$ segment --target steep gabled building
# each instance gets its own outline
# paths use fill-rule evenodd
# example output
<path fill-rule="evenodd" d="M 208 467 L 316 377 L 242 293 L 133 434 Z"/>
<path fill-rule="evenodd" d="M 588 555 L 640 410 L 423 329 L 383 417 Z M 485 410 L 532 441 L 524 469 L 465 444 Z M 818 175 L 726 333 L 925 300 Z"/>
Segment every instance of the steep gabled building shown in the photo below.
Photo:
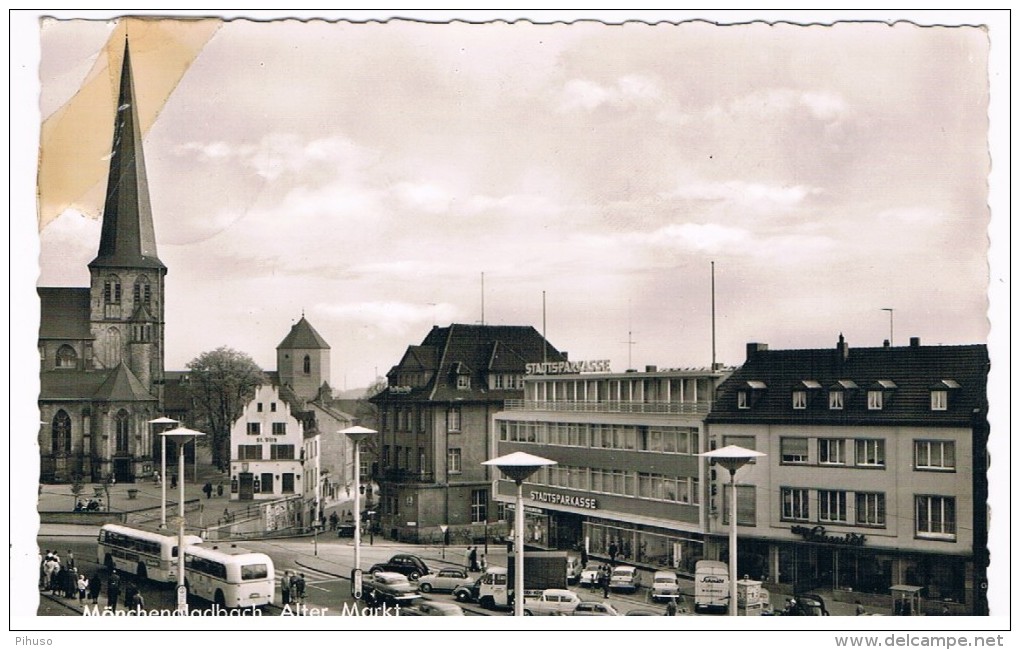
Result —
<path fill-rule="evenodd" d="M 375 506 L 381 532 L 389 538 L 425 542 L 444 540 L 442 525 L 446 527 L 451 540 L 481 539 L 492 516 L 491 477 L 481 463 L 495 456 L 490 429 L 493 414 L 501 410 L 508 399 L 522 399 L 526 363 L 566 361 L 566 355 L 553 348 L 532 326 L 453 325 L 433 328 L 419 345 L 409 346 L 400 361 L 387 373 L 388 387 L 370 400 L 379 409 L 379 434 L 373 445 L 379 458 L 375 476 L 381 488 L 380 502 Z"/>
<path fill-rule="evenodd" d="M 42 481 L 70 481 L 75 475 L 94 482 L 112 477 L 123 483 L 151 474 L 158 440 L 154 440 L 147 421 L 159 415 L 164 374 L 165 268 L 157 254 L 129 49 L 125 44 L 114 125 L 109 171 L 98 254 L 88 265 L 92 282 L 88 288 L 40 287 L 41 316 L 39 344 L 41 363 L 41 386 L 39 400 L 41 427 L 39 437 Z"/>
<path fill-rule="evenodd" d="M 834 349 L 770 350 L 764 344 L 748 344 L 746 362 L 720 388 L 708 420 L 711 445 L 718 447 L 734 444 L 768 454 L 737 472 L 738 573 L 767 577 L 771 587 L 786 591 L 831 588 L 838 597 L 888 599 L 892 585 L 917 586 L 925 598 L 949 605 L 954 613 L 988 613 L 983 594 L 987 579 L 987 378 L 989 359 L 985 345 L 922 346 L 916 337 L 903 347 L 851 348 L 841 335 Z M 729 523 L 728 472 L 714 472 L 709 521 L 718 556 L 724 556 Z"/>

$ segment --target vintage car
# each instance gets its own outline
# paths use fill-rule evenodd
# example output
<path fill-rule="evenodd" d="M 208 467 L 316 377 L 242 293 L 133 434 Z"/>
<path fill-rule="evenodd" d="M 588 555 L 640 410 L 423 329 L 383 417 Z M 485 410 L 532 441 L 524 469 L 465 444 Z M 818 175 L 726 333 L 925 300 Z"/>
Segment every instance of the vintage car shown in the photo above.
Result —
<path fill-rule="evenodd" d="M 424 561 L 418 556 L 409 554 L 396 554 L 385 562 L 375 564 L 369 569 L 369 573 L 374 574 L 382 572 L 394 572 L 402 574 L 412 581 L 416 581 L 422 576 L 431 573 L 430 569 Z"/>
<path fill-rule="evenodd" d="M 628 591 L 633 593 L 640 587 L 641 579 L 637 568 L 629 565 L 621 565 L 614 568 L 611 573 L 609 587 L 613 591 Z"/>
<path fill-rule="evenodd" d="M 673 571 L 663 570 L 659 570 L 654 573 L 650 589 L 650 597 L 652 601 L 667 600 L 675 600 L 680 594 L 680 583 L 677 575 Z"/>
<path fill-rule="evenodd" d="M 442 592 L 452 592 L 462 586 L 471 586 L 475 582 L 475 578 L 471 577 L 465 569 L 454 567 L 450 567 L 441 569 L 435 573 L 428 574 L 421 576 L 418 580 L 418 589 L 425 594 L 433 591 Z"/>
<path fill-rule="evenodd" d="M 574 610 L 572 616 L 617 616 L 621 614 L 610 604 L 606 602 L 596 601 L 581 601 Z"/>
<path fill-rule="evenodd" d="M 393 605 L 409 603 L 421 597 L 419 593 L 406 577 L 401 573 L 381 571 L 363 576 L 362 599 L 371 606 L 385 604 Z"/>

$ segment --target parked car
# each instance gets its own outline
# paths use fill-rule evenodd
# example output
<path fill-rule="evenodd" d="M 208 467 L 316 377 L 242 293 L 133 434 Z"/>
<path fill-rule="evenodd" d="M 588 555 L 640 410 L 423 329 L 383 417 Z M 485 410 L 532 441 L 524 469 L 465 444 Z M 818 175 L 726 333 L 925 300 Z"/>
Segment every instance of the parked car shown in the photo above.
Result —
<path fill-rule="evenodd" d="M 460 586 L 471 586 L 474 582 L 476 578 L 469 576 L 466 570 L 459 568 L 444 568 L 435 573 L 423 575 L 418 580 L 418 588 L 421 592 L 426 593 L 437 591 L 452 592 Z"/>
<path fill-rule="evenodd" d="M 596 601 L 581 601 L 574 610 L 572 615 L 577 616 L 620 616 L 619 612 L 609 603 Z"/>
<path fill-rule="evenodd" d="M 579 597 L 572 590 L 551 588 L 543 590 L 540 596 L 526 598 L 523 604 L 523 613 L 527 616 L 542 616 L 571 615 L 574 610 L 581 602 Z"/>
<path fill-rule="evenodd" d="M 400 616 L 465 616 L 463 609 L 455 603 L 441 601 L 427 600 L 423 598 L 419 599 L 407 605 L 401 607 Z"/>
<path fill-rule="evenodd" d="M 391 605 L 408 603 L 420 597 L 419 593 L 410 582 L 407 577 L 400 573 L 383 571 L 370 574 L 364 577 L 362 596 L 363 600 L 370 605 L 387 604 Z"/>
<path fill-rule="evenodd" d="M 611 591 L 626 591 L 635 592 L 640 586 L 640 575 L 636 567 L 625 565 L 621 565 L 614 568 L 610 576 L 610 582 L 609 586 Z"/>
<path fill-rule="evenodd" d="M 412 581 L 418 580 L 422 576 L 432 573 L 424 561 L 419 556 L 408 554 L 395 554 L 386 562 L 374 564 L 369 570 L 369 573 L 374 574 L 381 572 L 394 572 L 402 574 Z"/>
<path fill-rule="evenodd" d="M 782 612 L 784 616 L 830 616 L 825 604 L 824 600 L 820 595 L 807 593 L 807 594 L 796 594 L 791 601 L 788 601 L 786 609 Z"/>
<path fill-rule="evenodd" d="M 598 570 L 593 568 L 583 569 L 578 582 L 579 586 L 583 586 L 592 589 L 598 588 Z"/>
<path fill-rule="evenodd" d="M 680 594 L 680 584 L 678 576 L 672 571 L 660 570 L 655 572 L 651 583 L 650 598 L 654 601 L 676 599 Z"/>

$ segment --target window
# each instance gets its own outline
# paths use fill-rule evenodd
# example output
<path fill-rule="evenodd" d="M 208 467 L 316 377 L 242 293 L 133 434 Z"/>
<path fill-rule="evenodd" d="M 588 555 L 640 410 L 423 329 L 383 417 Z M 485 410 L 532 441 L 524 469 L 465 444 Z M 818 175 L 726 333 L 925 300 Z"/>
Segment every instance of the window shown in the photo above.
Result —
<path fill-rule="evenodd" d="M 796 410 L 803 410 L 807 408 L 807 391 L 803 390 L 797 390 L 792 392 L 792 408 Z"/>
<path fill-rule="evenodd" d="M 263 412 L 263 403 L 259 402 L 258 404 L 257 402 L 257 412 Z"/>
<path fill-rule="evenodd" d="M 781 462 L 791 464 L 806 464 L 808 461 L 808 438 L 781 438 Z"/>
<path fill-rule="evenodd" d="M 462 461 L 460 448 L 450 448 L 448 451 L 447 463 L 448 461 L 448 473 L 453 474 L 458 474 L 462 472 L 461 461 Z"/>
<path fill-rule="evenodd" d="M 956 536 L 955 525 L 955 498 L 951 497 L 931 495 L 917 495 L 915 499 L 916 523 L 915 530 L 917 536 L 954 540 Z"/>
<path fill-rule="evenodd" d="M 116 438 L 115 445 L 116 453 L 125 454 L 129 452 L 130 424 L 130 417 L 126 410 L 121 409 L 115 416 L 115 428 Z"/>
<path fill-rule="evenodd" d="M 419 416 L 419 432 L 425 433 L 427 428 L 427 412 L 425 408 L 421 407 L 418 412 Z"/>
<path fill-rule="evenodd" d="M 133 288 L 133 299 L 136 307 L 143 304 L 147 306 L 151 304 L 151 287 L 146 276 L 140 276 L 136 281 Z"/>
<path fill-rule="evenodd" d="M 261 460 L 263 455 L 262 452 L 262 445 L 238 445 L 238 460 Z"/>
<path fill-rule="evenodd" d="M 420 473 L 424 473 L 427 467 L 426 460 L 426 453 L 424 447 L 418 447 L 418 470 Z"/>
<path fill-rule="evenodd" d="M 107 304 L 120 304 L 121 300 L 121 285 L 119 277 L 115 275 L 111 275 L 105 280 L 104 287 L 104 299 Z"/>
<path fill-rule="evenodd" d="M 77 354 L 72 346 L 64 344 L 60 347 L 56 354 L 56 367 L 59 368 L 74 369 L 77 365 Z"/>
<path fill-rule="evenodd" d="M 274 486 L 273 481 L 274 475 L 268 472 L 261 474 L 260 491 L 262 493 L 266 493 L 270 494 L 274 492 Z"/>
<path fill-rule="evenodd" d="M 481 490 L 472 490 L 471 519 L 471 523 L 483 523 L 487 521 L 487 513 L 488 491 L 483 489 Z"/>
<path fill-rule="evenodd" d="M 936 411 L 942 411 L 947 410 L 948 404 L 948 391 L 944 390 L 933 390 L 931 393 L 931 410 Z"/>
<path fill-rule="evenodd" d="M 295 489 L 295 474 L 291 473 L 282 473 L 282 493 L 287 494 L 294 493 Z"/>
<path fill-rule="evenodd" d="M 271 457 L 270 455 L 271 460 L 293 460 L 295 457 L 295 446 L 291 444 L 274 444 L 270 446 Z"/>
<path fill-rule="evenodd" d="M 781 492 L 782 496 L 782 519 L 794 521 L 807 521 L 809 518 L 809 493 L 807 489 L 797 488 L 782 488 Z"/>
<path fill-rule="evenodd" d="M 311 373 L 311 360 L 309 355 L 305 355 L 303 359 L 303 374 L 307 375 Z"/>
<path fill-rule="evenodd" d="M 737 405 L 738 409 L 749 409 L 750 407 L 748 391 L 737 391 Z"/>
<path fill-rule="evenodd" d="M 844 391 L 840 390 L 831 390 L 829 393 L 829 410 L 842 410 L 844 407 Z"/>
<path fill-rule="evenodd" d="M 272 412 L 276 412 L 277 410 L 277 406 L 276 402 L 271 402 L 270 405 L 270 411 Z"/>
<path fill-rule="evenodd" d="M 819 439 L 819 463 L 824 464 L 837 464 L 841 465 L 845 463 L 844 450 L 844 440 L 840 439 Z"/>
<path fill-rule="evenodd" d="M 737 436 L 723 435 L 723 446 L 735 445 L 750 450 L 756 450 L 756 440 L 755 436 Z M 748 460 L 747 464 L 755 464 L 757 460 L 753 459 Z"/>
<path fill-rule="evenodd" d="M 385 444 L 382 448 L 381 463 L 383 467 L 388 467 L 390 464 L 389 458 L 390 456 L 390 446 Z"/>
<path fill-rule="evenodd" d="M 885 441 L 880 439 L 859 439 L 855 441 L 855 460 L 857 466 L 884 467 L 885 465 L 884 453 L 885 447 Z"/>
<path fill-rule="evenodd" d="M 286 426 L 287 426 L 285 422 L 273 422 L 272 425 L 272 434 L 276 436 L 282 436 L 286 435 Z"/>
<path fill-rule="evenodd" d="M 861 525 L 878 526 L 885 526 L 885 493 L 872 493 L 858 492 L 856 495 L 856 523 Z"/>
<path fill-rule="evenodd" d="M 461 429 L 461 412 L 459 407 L 450 407 L 447 412 L 447 430 L 450 432 L 459 432 Z"/>
<path fill-rule="evenodd" d="M 955 470 L 955 445 L 953 441 L 924 440 L 916 440 L 914 444 L 915 450 L 915 469 L 928 470 Z"/>
<path fill-rule="evenodd" d="M 53 419 L 52 426 L 52 433 L 51 446 L 53 454 L 71 453 L 71 420 L 69 416 L 65 411 L 61 409 L 56 414 Z"/>
<path fill-rule="evenodd" d="M 248 435 L 260 435 L 261 431 L 261 423 L 257 422 L 249 422 L 247 425 L 247 431 Z"/>
<path fill-rule="evenodd" d="M 457 375 L 457 389 L 461 390 L 465 390 L 470 389 L 471 384 L 469 375 Z"/>
<path fill-rule="evenodd" d="M 868 390 L 868 410 L 881 410 L 883 407 L 883 391 L 879 390 Z"/>
<path fill-rule="evenodd" d="M 830 522 L 843 522 L 847 521 L 846 505 L 846 491 L 823 490 L 819 490 L 818 497 L 819 521 Z"/>
<path fill-rule="evenodd" d="M 742 486 L 738 484 L 737 489 L 737 525 L 753 526 L 756 525 L 756 493 L 755 486 L 751 485 Z M 729 525 L 729 511 L 731 499 L 730 492 L 731 486 L 727 484 L 724 487 L 724 524 Z"/>

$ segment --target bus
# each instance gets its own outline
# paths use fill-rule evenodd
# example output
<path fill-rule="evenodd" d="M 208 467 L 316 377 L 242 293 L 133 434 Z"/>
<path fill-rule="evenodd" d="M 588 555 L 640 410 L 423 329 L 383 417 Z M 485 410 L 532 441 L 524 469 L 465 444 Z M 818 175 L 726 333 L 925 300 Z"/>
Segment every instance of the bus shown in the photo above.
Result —
<path fill-rule="evenodd" d="M 273 561 L 268 555 L 235 546 L 205 545 L 186 546 L 185 551 L 185 584 L 189 597 L 197 597 L 225 608 L 237 608 L 260 607 L 272 604 L 274 599 L 275 573 Z"/>
<path fill-rule="evenodd" d="M 695 596 L 694 603 L 696 612 L 706 609 L 724 609 L 729 607 L 730 594 L 729 589 L 729 568 L 727 563 L 714 560 L 699 560 L 695 566 Z"/>
<path fill-rule="evenodd" d="M 177 579 L 178 536 L 166 530 L 152 530 L 137 528 L 116 524 L 104 524 L 98 534 L 97 561 L 109 570 L 116 569 L 139 577 L 161 582 L 174 583 Z M 184 535 L 184 546 L 202 543 L 202 539 L 195 535 Z"/>

